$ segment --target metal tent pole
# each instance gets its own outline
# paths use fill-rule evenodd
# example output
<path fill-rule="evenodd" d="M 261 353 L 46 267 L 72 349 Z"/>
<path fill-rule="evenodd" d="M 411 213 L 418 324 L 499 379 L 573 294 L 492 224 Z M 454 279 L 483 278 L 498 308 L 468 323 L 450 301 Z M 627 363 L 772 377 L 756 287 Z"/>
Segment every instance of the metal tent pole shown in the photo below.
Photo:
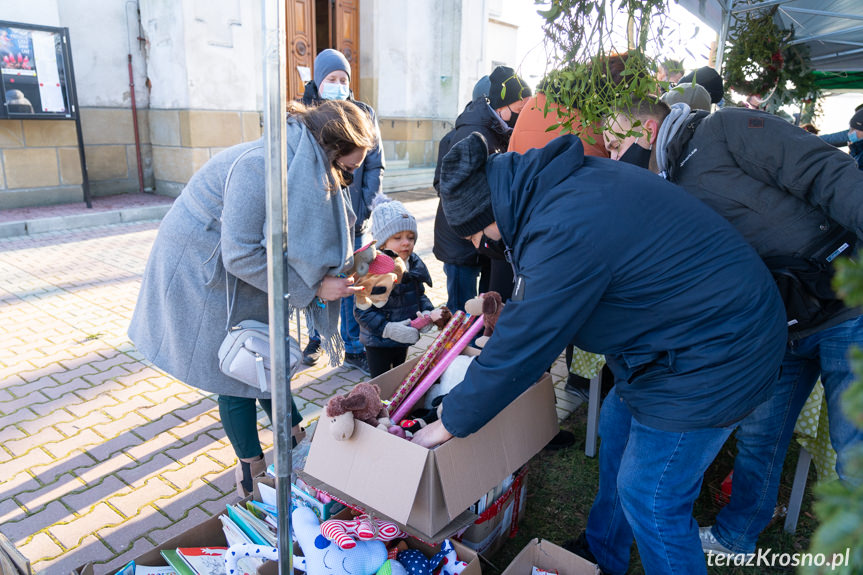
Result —
<path fill-rule="evenodd" d="M 727 0 L 722 7 L 722 18 L 718 41 L 717 40 L 716 63 L 716 69 L 721 76 L 722 73 L 722 66 L 724 58 L 724 54 L 725 46 L 728 40 L 728 36 L 729 32 L 734 0 Z"/>
<path fill-rule="evenodd" d="M 279 575 L 291 575 L 293 571 L 292 559 L 293 555 L 290 533 L 291 415 L 291 395 L 288 366 L 290 321 L 287 302 L 287 199 L 285 155 L 285 128 L 286 108 L 283 92 L 286 78 L 283 64 L 286 59 L 284 28 L 285 17 L 284 4 L 281 0 L 263 0 L 263 26 L 264 30 L 263 103 L 266 193 L 268 216 L 267 242 L 271 378 L 275 463 L 277 485 L 279 570 Z"/>

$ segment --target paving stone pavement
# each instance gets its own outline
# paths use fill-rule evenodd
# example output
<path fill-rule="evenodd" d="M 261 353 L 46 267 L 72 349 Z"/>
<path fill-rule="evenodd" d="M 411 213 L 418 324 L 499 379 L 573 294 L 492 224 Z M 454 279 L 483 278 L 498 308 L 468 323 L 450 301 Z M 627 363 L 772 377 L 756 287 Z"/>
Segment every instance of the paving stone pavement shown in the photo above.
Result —
<path fill-rule="evenodd" d="M 97 575 L 110 572 L 158 544 L 224 510 L 225 504 L 237 501 L 232 474 L 236 459 L 222 429 L 215 397 L 179 382 L 147 363 L 126 336 L 146 260 L 159 225 L 156 220 L 30 235 L 0 240 L 0 532 L 7 536 L 43 575 L 64 575 L 85 562 L 94 562 Z M 316 417 L 328 396 L 344 392 L 366 377 L 356 370 L 320 365 L 302 370 L 291 383 L 293 392 L 306 422 Z M 431 252 L 436 198 L 411 201 L 408 205 L 420 225 L 417 251 L 427 264 L 435 282 L 428 295 L 437 305 L 446 301 L 445 275 Z M 560 358 L 553 368 L 560 418 L 566 417 L 579 403 L 563 391 L 565 369 Z M 273 437 L 263 412 L 258 412 L 262 442 L 270 449 Z M 417 356 L 435 337 L 427 333 L 409 353 Z"/>

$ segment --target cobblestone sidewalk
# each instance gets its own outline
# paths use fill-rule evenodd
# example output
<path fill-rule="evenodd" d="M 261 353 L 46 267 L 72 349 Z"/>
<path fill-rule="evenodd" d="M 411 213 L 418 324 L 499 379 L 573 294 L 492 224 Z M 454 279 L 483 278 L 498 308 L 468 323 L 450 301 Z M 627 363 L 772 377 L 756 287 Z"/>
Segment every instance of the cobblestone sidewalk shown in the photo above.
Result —
<path fill-rule="evenodd" d="M 61 575 L 86 562 L 95 562 L 97 575 L 109 572 L 161 542 L 224 510 L 225 504 L 236 501 L 232 472 L 236 459 L 221 427 L 215 397 L 179 382 L 145 363 L 126 335 L 144 266 L 159 223 L 150 221 L 0 240 L 0 529 L 31 561 L 35 571 L 44 575 Z M 346 390 L 365 377 L 355 370 L 318 366 L 301 371 L 291 385 L 305 419 L 314 418 L 329 395 Z M 435 283 L 429 295 L 436 304 L 445 303 L 445 277 L 431 250 L 436 199 L 425 199 L 408 204 L 420 224 L 418 252 L 428 265 Z M 562 390 L 564 367 L 559 359 L 553 370 L 557 387 L 559 416 L 564 417 L 576 407 Z M 262 411 L 259 416 L 262 441 L 270 447 L 273 439 Z M 434 339 L 434 334 L 425 335 L 410 355 L 416 355 Z"/>

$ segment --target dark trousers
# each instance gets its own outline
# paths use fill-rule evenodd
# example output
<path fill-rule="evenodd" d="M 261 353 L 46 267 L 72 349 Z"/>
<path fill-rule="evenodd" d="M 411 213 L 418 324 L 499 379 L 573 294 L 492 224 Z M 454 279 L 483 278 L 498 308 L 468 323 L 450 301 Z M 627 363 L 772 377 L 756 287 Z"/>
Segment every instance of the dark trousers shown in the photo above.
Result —
<path fill-rule="evenodd" d="M 272 403 L 270 399 L 259 399 L 220 395 L 218 401 L 220 417 L 227 436 L 238 458 L 244 459 L 258 457 L 263 453 L 258 434 L 256 400 L 272 422 Z M 292 426 L 299 424 L 303 419 L 292 398 Z"/>
<path fill-rule="evenodd" d="M 371 377 L 374 378 L 405 362 L 408 348 L 406 347 L 370 347 L 366 346 L 366 353 Z"/>

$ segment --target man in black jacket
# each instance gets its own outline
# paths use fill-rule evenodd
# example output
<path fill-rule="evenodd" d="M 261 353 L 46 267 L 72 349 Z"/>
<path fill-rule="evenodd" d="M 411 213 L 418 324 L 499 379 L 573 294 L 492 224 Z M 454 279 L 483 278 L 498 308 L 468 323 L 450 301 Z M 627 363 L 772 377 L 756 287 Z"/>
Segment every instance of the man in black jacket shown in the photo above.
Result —
<path fill-rule="evenodd" d="M 711 114 L 691 110 L 683 103 L 669 108 L 660 102 L 643 101 L 611 118 L 604 138 L 612 158 L 645 167 L 678 184 L 729 220 L 755 249 L 773 273 L 784 299 L 789 329 L 789 340 L 776 393 L 742 422 L 736 431 L 738 451 L 735 461 L 733 495 L 712 526 L 700 528 L 704 552 L 753 553 L 759 535 L 772 518 L 783 460 L 800 410 L 820 375 L 828 404 L 831 442 L 837 453 L 836 471 L 841 479 L 856 485 L 863 481 L 848 464 L 851 451 L 863 442 L 863 433 L 846 417 L 841 404 L 842 393 L 854 381 L 847 351 L 854 345 L 863 346 L 863 318 L 859 309 L 847 308 L 831 290 L 832 260 L 851 253 L 857 239 L 863 235 L 863 176 L 851 159 L 808 132 L 764 112 L 727 107 Z M 632 128 L 635 118 L 641 122 L 637 135 L 620 138 Z"/>
<path fill-rule="evenodd" d="M 531 96 L 531 90 L 512 68 L 498 65 L 489 77 L 489 91 L 487 97 L 480 88 L 478 98 L 470 102 L 456 120 L 455 127 L 443 137 L 439 145 L 438 160 L 433 182 L 435 189 L 439 192 L 440 173 L 442 159 L 455 144 L 474 132 L 482 134 L 488 145 L 489 153 L 506 152 L 512 128 L 527 98 Z M 444 271 L 447 277 L 448 308 L 452 311 L 463 310 L 466 301 L 477 295 L 477 281 L 483 262 L 475 247 L 469 242 L 453 232 L 439 203 L 435 220 L 433 253 L 444 265 Z"/>

